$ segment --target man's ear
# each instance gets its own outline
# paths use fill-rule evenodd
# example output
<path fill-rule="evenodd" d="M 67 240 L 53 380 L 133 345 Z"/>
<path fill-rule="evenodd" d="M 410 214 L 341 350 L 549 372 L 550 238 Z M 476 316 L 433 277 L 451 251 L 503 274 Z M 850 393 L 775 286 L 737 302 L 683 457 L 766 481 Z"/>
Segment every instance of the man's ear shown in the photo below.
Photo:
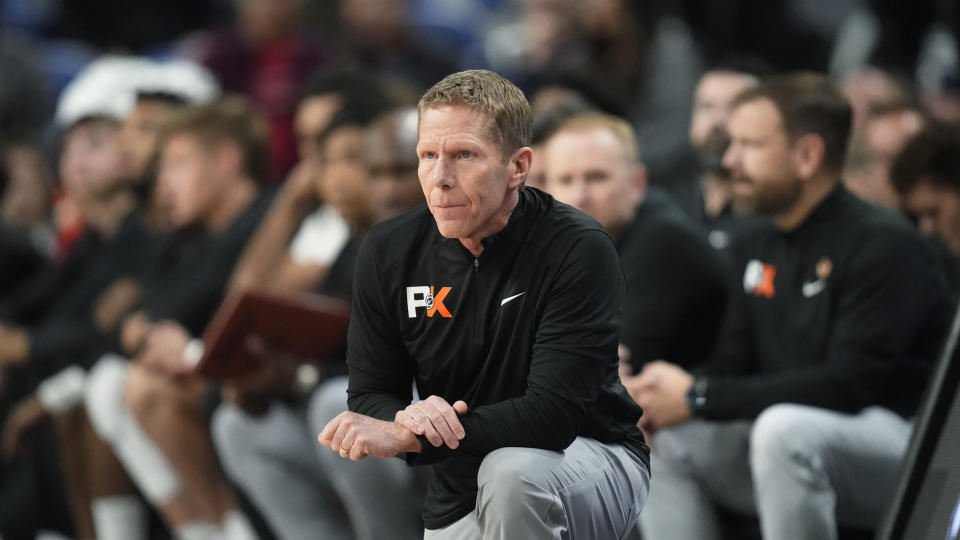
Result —
<path fill-rule="evenodd" d="M 533 153 L 531 147 L 522 147 L 514 152 L 509 161 L 511 175 L 508 184 L 508 188 L 516 188 L 520 186 L 529 174 L 532 163 Z"/>
<path fill-rule="evenodd" d="M 648 187 L 648 173 L 646 168 L 642 163 L 637 163 L 632 166 L 633 170 L 631 174 L 632 178 L 631 192 L 633 195 L 634 206 L 643 201 Z"/>
<path fill-rule="evenodd" d="M 798 138 L 793 145 L 794 163 L 796 172 L 800 178 L 805 179 L 809 178 L 819 171 L 824 166 L 825 148 L 825 143 L 823 138 L 819 134 L 809 133 Z"/>

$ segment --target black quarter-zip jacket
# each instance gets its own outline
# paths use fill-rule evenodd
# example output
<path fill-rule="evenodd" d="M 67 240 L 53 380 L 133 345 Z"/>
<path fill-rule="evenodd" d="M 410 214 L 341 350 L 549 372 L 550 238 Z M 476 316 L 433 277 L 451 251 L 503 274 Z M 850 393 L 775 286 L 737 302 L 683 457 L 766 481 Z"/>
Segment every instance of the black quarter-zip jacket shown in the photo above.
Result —
<path fill-rule="evenodd" d="M 364 240 L 358 255 L 347 356 L 349 372 L 348 402 L 351 411 L 389 421 L 411 401 L 411 381 L 415 380 L 420 397 L 438 395 L 450 403 L 464 399 L 470 410 L 459 418 L 467 434 L 456 450 L 434 447 L 422 437 L 423 451 L 406 456 L 411 465 L 433 465 L 435 473 L 425 501 L 424 519 L 427 529 L 441 528 L 468 514 L 475 507 L 478 469 L 485 454 L 502 447 L 530 447 L 562 451 L 579 435 L 626 446 L 648 463 L 649 453 L 636 424 L 642 412 L 619 382 L 617 348 L 625 286 L 615 247 L 605 230 L 592 219 L 534 188 L 521 188 L 518 204 L 504 230 L 484 240 L 484 252 L 476 258 L 457 240 L 442 237 L 426 205 L 376 225 Z"/>
<path fill-rule="evenodd" d="M 882 405 L 908 417 L 914 413 L 932 364 L 940 348 L 950 313 L 949 293 L 928 249 L 907 221 L 893 212 L 864 203 L 838 184 L 798 228 L 788 232 L 777 230 L 772 223 L 758 223 L 738 237 L 733 247 L 738 259 L 739 274 L 728 318 L 713 361 L 709 364 L 704 407 L 698 413 L 709 419 L 754 418 L 769 405 L 786 402 L 803 404 L 851 413 L 872 405 Z"/>

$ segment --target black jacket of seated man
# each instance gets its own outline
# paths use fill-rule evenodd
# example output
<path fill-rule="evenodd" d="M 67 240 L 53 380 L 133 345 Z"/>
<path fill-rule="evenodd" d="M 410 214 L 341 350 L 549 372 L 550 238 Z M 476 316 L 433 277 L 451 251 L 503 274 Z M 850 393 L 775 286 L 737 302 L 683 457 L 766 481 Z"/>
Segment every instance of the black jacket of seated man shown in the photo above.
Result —
<path fill-rule="evenodd" d="M 529 447 L 561 451 L 579 435 L 607 443 L 620 443 L 649 463 L 649 451 L 636 424 L 642 412 L 619 382 L 617 350 L 624 282 L 615 248 L 606 231 L 596 221 L 534 188 L 521 188 L 518 204 L 504 229 L 483 241 L 484 251 L 476 258 L 456 239 L 442 238 L 426 205 L 373 226 L 358 253 L 347 357 L 349 372 L 348 403 L 351 411 L 389 421 L 410 403 L 413 379 L 421 396 L 437 395 L 450 402 L 465 400 L 470 410 L 459 418 L 467 434 L 456 450 L 433 446 L 422 437 L 423 451 L 406 455 L 410 464 L 435 466 L 425 503 L 424 519 L 427 529 L 441 528 L 470 513 L 476 505 L 478 469 L 485 454 L 502 447 Z"/>
<path fill-rule="evenodd" d="M 906 220 L 893 212 L 862 202 L 839 184 L 798 228 L 784 233 L 770 223 L 757 225 L 737 238 L 732 248 L 738 259 L 738 287 L 715 357 L 703 371 L 707 382 L 696 415 L 715 420 L 756 417 L 764 408 L 777 403 L 789 402 L 854 413 L 867 406 L 881 405 L 907 417 L 914 414 L 950 319 L 950 296 L 929 250 Z"/>
<path fill-rule="evenodd" d="M 164 238 L 162 245 L 154 254 L 152 264 L 143 279 L 144 287 L 144 310 L 154 320 L 170 319 L 179 322 L 194 336 L 200 336 L 218 306 L 232 271 L 241 253 L 271 204 L 275 190 L 268 188 L 261 190 L 255 199 L 237 215 L 226 229 L 217 233 L 213 233 L 198 225 L 177 231 Z"/>
<path fill-rule="evenodd" d="M 621 342 L 629 348 L 634 372 L 641 370 L 646 362 L 662 359 L 678 364 L 688 370 L 705 360 L 713 351 L 726 309 L 728 283 L 720 254 L 707 243 L 703 233 L 669 196 L 655 188 L 649 188 L 637 211 L 634 220 L 623 234 L 618 247 L 627 286 Z"/>

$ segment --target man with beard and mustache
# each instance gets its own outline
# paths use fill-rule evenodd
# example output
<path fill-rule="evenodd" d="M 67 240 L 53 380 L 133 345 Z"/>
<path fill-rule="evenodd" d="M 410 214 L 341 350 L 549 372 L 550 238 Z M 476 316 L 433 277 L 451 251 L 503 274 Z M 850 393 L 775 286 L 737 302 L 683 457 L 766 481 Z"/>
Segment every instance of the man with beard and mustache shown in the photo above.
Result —
<path fill-rule="evenodd" d="M 878 522 L 895 487 L 917 404 L 950 315 L 947 297 L 925 247 L 907 220 L 853 197 L 839 182 L 851 123 L 851 105 L 824 77 L 810 74 L 795 74 L 768 80 L 736 97 L 729 125 L 731 143 L 723 158 L 731 173 L 734 200 L 771 219 L 753 224 L 736 237 L 731 248 L 740 278 L 725 327 L 712 359 L 694 374 L 666 362 L 651 362 L 640 375 L 646 382 L 637 399 L 645 411 L 641 422 L 653 433 L 655 485 L 642 518 L 646 539 L 712 539 L 720 536 L 715 504 L 744 515 L 758 515 L 765 540 L 837 538 L 838 523 L 867 529 Z"/>
<path fill-rule="evenodd" d="M 759 80 L 753 70 L 732 66 L 717 67 L 706 72 L 700 79 L 696 88 L 689 133 L 690 143 L 696 155 L 701 171 L 698 202 L 702 203 L 699 216 L 708 233 L 708 240 L 715 249 L 724 249 L 730 245 L 730 232 L 737 220 L 737 213 L 732 204 L 732 188 L 729 178 L 729 172 L 723 165 L 723 155 L 730 141 L 727 125 L 732 109 L 734 99 L 743 91 L 756 85 Z"/>

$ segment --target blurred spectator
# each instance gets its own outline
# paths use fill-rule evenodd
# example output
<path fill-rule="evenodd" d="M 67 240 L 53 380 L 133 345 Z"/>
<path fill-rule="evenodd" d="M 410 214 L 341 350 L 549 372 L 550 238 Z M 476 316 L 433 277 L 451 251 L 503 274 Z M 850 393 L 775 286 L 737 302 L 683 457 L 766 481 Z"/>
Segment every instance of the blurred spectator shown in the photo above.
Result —
<path fill-rule="evenodd" d="M 851 126 L 851 107 L 839 91 L 819 75 L 799 74 L 767 80 L 737 98 L 729 124 L 731 144 L 723 159 L 734 175 L 734 197 L 748 199 L 758 212 L 773 219 L 741 234 L 736 241 L 737 267 L 743 270 L 724 331 L 710 362 L 693 374 L 669 362 L 654 362 L 625 384 L 644 409 L 643 424 L 654 432 L 652 469 L 660 471 L 641 519 L 648 538 L 708 539 L 720 537 L 715 505 L 747 515 L 759 515 L 763 538 L 836 538 L 838 523 L 870 529 L 878 524 L 896 487 L 914 413 L 949 320 L 949 305 L 933 260 L 907 223 L 896 215 L 860 201 L 838 184 Z"/>
<path fill-rule="evenodd" d="M 889 106 L 875 108 L 865 120 L 860 132 L 851 140 L 851 150 L 844 176 L 845 185 L 852 193 L 869 202 L 897 210 L 901 208 L 901 202 L 890 180 L 890 170 L 894 160 L 909 140 L 923 128 L 924 118 L 919 110 L 904 104 L 894 104 Z"/>
<path fill-rule="evenodd" d="M 6 218 L 4 214 L 0 212 L 0 258 L 3 262 L 0 266 L 0 304 L 6 301 L 9 296 L 40 271 L 45 261 L 45 257 L 31 241 L 30 237 L 25 230 L 12 220 Z M 2 207 L 6 208 L 11 187 L 11 170 L 15 168 L 8 162 L 0 161 L 0 199 L 3 203 Z M 0 156 L 4 150 L 0 148 Z"/>
<path fill-rule="evenodd" d="M 544 144 L 562 122 L 577 114 L 595 111 L 596 107 L 574 89 L 561 86 L 546 86 L 537 91 L 530 101 L 533 114 L 533 120 L 531 146 L 533 153 L 533 160 L 524 185 L 545 190 L 545 160 L 543 151 Z"/>
<path fill-rule="evenodd" d="M 38 252 L 48 257 L 53 254 L 56 240 L 51 221 L 52 191 L 52 180 L 39 144 L 29 139 L 12 139 L 0 144 L 0 159 L 7 178 L 4 189 L 0 192 L 0 222 L 18 229 L 29 238 L 32 244 Z"/>
<path fill-rule="evenodd" d="M 230 385 L 225 393 L 232 403 L 222 405 L 214 417 L 215 442 L 228 474 L 249 494 L 282 540 L 308 537 L 373 539 L 384 538 L 417 538 L 423 533 L 419 515 L 422 488 L 415 487 L 413 471 L 400 462 L 369 461 L 348 464 L 315 443 L 313 436 L 346 406 L 346 365 L 325 363 L 316 390 L 299 385 L 289 357 L 276 349 L 266 358 L 260 373 L 250 381 Z M 403 108 L 382 115 L 364 131 L 350 115 L 338 114 L 330 125 L 320 151 L 324 164 L 320 185 L 324 199 L 350 224 L 351 238 L 315 290 L 322 294 L 351 300 L 357 248 L 374 218 L 388 218 L 424 201 L 416 173 L 416 110 Z M 343 523 L 338 511 L 343 504 L 349 523 Z M 331 487 L 337 499 L 330 499 Z"/>
<path fill-rule="evenodd" d="M 960 252 L 960 155 L 960 125 L 932 123 L 908 142 L 892 165 L 891 176 L 892 183 L 903 202 L 903 210 L 915 220 L 921 234 L 938 240 L 952 255 L 946 264 L 954 292 L 960 292 L 960 267 L 957 263 Z"/>
<path fill-rule="evenodd" d="M 960 162 L 957 158 L 960 147 L 960 128 L 956 125 L 933 123 L 909 141 L 894 162 L 891 173 L 892 182 L 904 200 L 904 208 L 917 222 L 920 232 L 925 235 L 938 237 L 953 253 L 960 254 L 960 206 L 954 201 L 956 193 L 955 185 L 960 179 Z"/>
<path fill-rule="evenodd" d="M 137 195 L 140 208 L 144 216 L 154 229 L 161 230 L 161 220 L 154 195 L 155 183 L 155 156 L 157 140 L 162 125 L 178 108 L 209 102 L 219 94 L 219 87 L 210 72 L 191 62 L 175 60 L 161 63 L 155 62 L 146 62 L 139 68 L 134 90 L 135 94 L 135 103 L 121 125 L 120 136 L 121 166 L 123 179 L 129 184 Z"/>
<path fill-rule="evenodd" d="M 280 191 L 269 213 L 244 252 L 231 280 L 231 288 L 257 287 L 284 290 L 310 290 L 319 282 L 349 238 L 348 226 L 337 212 L 323 202 L 320 183 L 325 165 L 318 153 L 334 118 L 364 126 L 387 108 L 390 100 L 381 87 L 379 78 L 352 67 L 333 67 L 318 72 L 306 89 L 297 110 L 295 126 L 301 159 Z"/>
<path fill-rule="evenodd" d="M 408 0 L 339 0 L 340 40 L 346 57 L 371 72 L 376 73 L 388 80 L 394 79 L 403 81 L 419 91 L 458 68 L 456 57 L 443 45 L 426 41 L 422 35 L 412 30 L 407 19 L 409 11 Z"/>
<path fill-rule="evenodd" d="M 413 107 L 394 110 L 377 118 L 369 127 L 365 136 L 363 158 L 368 171 L 367 189 L 373 220 L 378 221 L 389 218 L 424 202 L 424 198 L 417 173 L 418 163 L 416 149 L 417 115 Z"/>
<path fill-rule="evenodd" d="M 646 171 L 637 160 L 637 147 L 634 133 L 626 122 L 615 117 L 597 114 L 581 114 L 562 122 L 544 145 L 546 189 L 560 201 L 571 205 L 593 216 L 609 231 L 617 246 L 627 285 L 627 299 L 624 304 L 621 339 L 629 358 L 627 372 L 637 373 L 649 360 L 666 359 L 689 368 L 711 353 L 726 307 L 726 284 L 718 257 L 693 222 L 663 194 L 647 188 Z"/>
<path fill-rule="evenodd" d="M 326 60 L 328 46 L 301 27 L 303 0 L 242 0 L 236 3 L 236 20 L 230 25 L 217 28 L 192 38 L 187 44 L 184 53 L 209 68 L 216 76 L 225 92 L 245 94 L 267 115 L 269 123 L 270 177 L 277 180 L 284 178 L 296 160 L 296 145 L 292 129 L 298 91 L 308 75 Z"/>
<path fill-rule="evenodd" d="M 728 65 L 714 67 L 702 75 L 698 83 L 693 103 L 689 135 L 690 144 L 696 156 L 699 167 L 699 180 L 692 183 L 693 200 L 691 214 L 700 218 L 707 231 L 710 244 L 717 249 L 724 249 L 730 245 L 732 231 L 738 218 L 738 213 L 733 206 L 732 183 L 729 170 L 723 165 L 723 155 L 730 143 L 730 137 L 727 127 L 734 101 L 739 94 L 758 83 L 762 68 L 754 68 L 732 63 Z M 677 178 L 670 185 L 678 201 L 685 202 L 691 197 L 683 192 L 685 182 Z"/>
<path fill-rule="evenodd" d="M 896 104 L 908 103 L 910 99 L 909 92 L 904 82 L 891 73 L 877 67 L 865 66 L 863 68 L 849 75 L 842 83 L 843 93 L 850 102 L 853 110 L 853 119 L 852 132 L 856 137 L 860 132 L 864 124 L 874 110 L 886 108 Z"/>
<path fill-rule="evenodd" d="M 238 98 L 227 98 L 219 102 L 181 110 L 165 126 L 159 141 L 157 196 L 169 226 L 175 231 L 151 262 L 147 274 L 140 279 L 144 290 L 142 308 L 126 318 L 119 332 L 121 350 L 134 361 L 129 364 L 114 354 L 102 357 L 91 372 L 86 389 L 86 411 L 98 436 L 109 446 L 149 502 L 155 506 L 176 536 L 192 538 L 254 538 L 254 534 L 218 468 L 204 418 L 204 381 L 191 375 L 187 346 L 190 336 L 200 335 L 218 305 L 235 261 L 270 203 L 270 193 L 260 188 L 267 174 L 266 125 L 247 102 Z"/>
<path fill-rule="evenodd" d="M 559 93 L 556 88 L 545 88 L 536 93 L 531 101 L 531 109 L 533 109 L 533 134 L 530 140 L 530 148 L 533 152 L 533 161 L 530 165 L 530 170 L 523 185 L 537 188 L 545 191 L 547 179 L 544 166 L 546 162 L 542 147 L 561 123 L 575 115 L 595 111 L 595 107 L 575 93 Z"/>
<path fill-rule="evenodd" d="M 61 416 L 71 406 L 63 388 L 76 386 L 78 368 L 67 367 L 76 362 L 82 363 L 107 348 L 111 337 L 108 331 L 97 326 L 93 313 L 96 300 L 112 282 L 122 276 L 141 271 L 150 242 L 145 226 L 132 211 L 135 205 L 134 197 L 121 178 L 117 121 L 131 89 L 120 82 L 133 75 L 129 62 L 114 59 L 106 59 L 93 65 L 65 93 L 58 107 L 61 126 L 64 130 L 60 160 L 60 175 L 66 200 L 71 201 L 86 228 L 62 263 L 38 274 L 30 283 L 3 300 L 0 312 L 4 324 L 0 326 L 1 337 L 0 366 L 19 366 L 31 375 L 21 390 L 25 396 L 4 424 L 3 451 L 10 458 L 23 455 L 31 437 L 50 415 Z M 89 511 L 74 504 L 72 508 L 79 535 L 93 535 L 92 526 L 80 519 Z M 63 453 L 63 469 L 69 475 L 74 452 Z M 83 392 L 80 386 L 72 394 Z"/>

